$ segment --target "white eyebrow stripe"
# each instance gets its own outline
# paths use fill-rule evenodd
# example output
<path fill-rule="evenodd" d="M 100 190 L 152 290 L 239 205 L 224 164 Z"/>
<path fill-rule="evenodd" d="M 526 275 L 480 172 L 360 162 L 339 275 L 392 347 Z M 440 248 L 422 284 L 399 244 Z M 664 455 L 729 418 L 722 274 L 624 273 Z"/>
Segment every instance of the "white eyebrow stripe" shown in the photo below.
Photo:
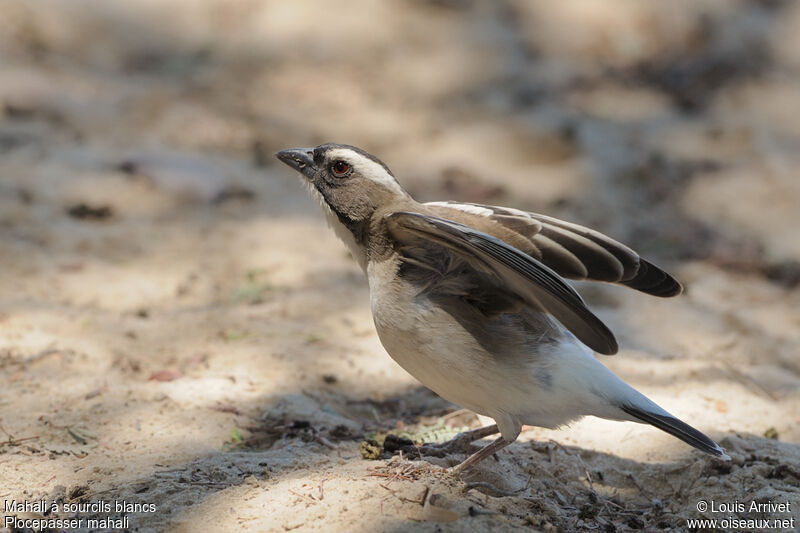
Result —
<path fill-rule="evenodd" d="M 393 176 L 380 164 L 352 150 L 343 148 L 335 149 L 328 151 L 329 159 L 334 159 L 339 158 L 347 161 L 357 168 L 362 175 L 374 182 L 379 183 L 396 192 L 401 193 L 405 193 Z"/>

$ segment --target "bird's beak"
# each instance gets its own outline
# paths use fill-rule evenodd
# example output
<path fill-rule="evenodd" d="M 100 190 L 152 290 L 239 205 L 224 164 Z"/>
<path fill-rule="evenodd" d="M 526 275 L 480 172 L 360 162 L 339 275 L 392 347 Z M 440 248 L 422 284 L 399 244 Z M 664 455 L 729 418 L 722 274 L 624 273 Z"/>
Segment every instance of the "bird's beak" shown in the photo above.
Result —
<path fill-rule="evenodd" d="M 317 171 L 313 159 L 313 149 L 309 148 L 294 148 L 279 151 L 275 154 L 278 159 L 292 168 L 300 172 L 308 178 L 311 179 Z"/>

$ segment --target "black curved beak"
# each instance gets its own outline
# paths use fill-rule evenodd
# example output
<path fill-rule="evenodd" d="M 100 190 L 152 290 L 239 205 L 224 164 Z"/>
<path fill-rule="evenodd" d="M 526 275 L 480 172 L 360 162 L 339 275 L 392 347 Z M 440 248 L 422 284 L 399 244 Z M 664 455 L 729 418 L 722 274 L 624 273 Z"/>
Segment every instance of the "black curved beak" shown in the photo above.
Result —
<path fill-rule="evenodd" d="M 313 177 L 317 170 L 313 160 L 313 148 L 293 148 L 279 151 L 275 154 L 278 159 L 292 168 L 300 172 L 309 178 Z"/>

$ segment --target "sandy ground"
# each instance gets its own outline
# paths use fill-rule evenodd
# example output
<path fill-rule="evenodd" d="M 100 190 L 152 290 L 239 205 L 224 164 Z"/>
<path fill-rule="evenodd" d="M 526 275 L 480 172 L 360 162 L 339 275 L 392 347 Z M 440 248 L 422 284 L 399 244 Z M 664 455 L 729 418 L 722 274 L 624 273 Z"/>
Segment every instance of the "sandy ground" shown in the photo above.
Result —
<path fill-rule="evenodd" d="M 87 520 L 126 517 L 131 531 L 565 531 L 690 530 L 689 517 L 795 520 L 795 526 L 739 529 L 775 531 L 800 528 L 800 15 L 800 2 L 478 1 L 292 2 L 200 0 L 119 2 L 77 0 L 0 3 L 0 494 L 5 516 L 82 518 L 81 531 L 114 529 Z M 368 444 L 393 433 L 434 441 L 481 422 L 423 389 L 387 356 L 373 332 L 365 280 L 294 177 L 271 157 L 274 150 L 325 141 L 355 143 L 380 156 L 415 197 L 498 203 L 542 212 L 598 227 L 673 270 L 688 288 L 681 298 L 662 301 L 614 287 L 579 286 L 586 298 L 619 337 L 621 352 L 602 361 L 658 403 L 720 441 L 734 460 L 723 464 L 648 426 L 588 419 L 554 432 L 534 428 L 463 481 L 440 470 L 464 456 L 409 461 Z M 154 504 L 126 513 L 94 507 L 15 511 L 6 502 L 41 499 L 61 504 Z M 752 501 L 788 505 L 781 509 L 751 511 Z M 715 509 L 698 512 L 699 501 L 715 502 Z"/>

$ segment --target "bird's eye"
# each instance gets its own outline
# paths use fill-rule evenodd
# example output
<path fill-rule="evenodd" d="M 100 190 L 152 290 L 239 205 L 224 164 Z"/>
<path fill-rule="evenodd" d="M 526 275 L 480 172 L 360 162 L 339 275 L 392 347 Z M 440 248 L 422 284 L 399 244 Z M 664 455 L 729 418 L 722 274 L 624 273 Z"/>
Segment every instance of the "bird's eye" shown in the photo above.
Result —
<path fill-rule="evenodd" d="M 341 160 L 337 160 L 332 163 L 330 168 L 334 176 L 339 177 L 343 177 L 350 171 L 351 167 L 349 164 Z"/>

